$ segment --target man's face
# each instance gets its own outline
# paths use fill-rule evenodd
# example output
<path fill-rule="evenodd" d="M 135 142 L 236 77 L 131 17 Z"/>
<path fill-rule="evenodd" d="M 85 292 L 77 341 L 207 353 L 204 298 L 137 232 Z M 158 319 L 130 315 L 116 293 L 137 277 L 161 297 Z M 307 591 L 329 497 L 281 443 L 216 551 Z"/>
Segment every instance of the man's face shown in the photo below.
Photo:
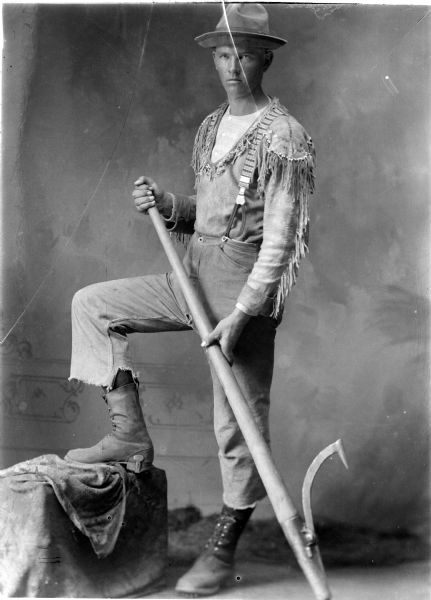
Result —
<path fill-rule="evenodd" d="M 251 94 L 261 83 L 264 71 L 268 68 L 270 62 L 264 50 L 243 44 L 235 47 L 231 46 L 217 46 L 213 52 L 214 62 L 222 84 L 228 95 L 232 97 L 240 97 Z"/>

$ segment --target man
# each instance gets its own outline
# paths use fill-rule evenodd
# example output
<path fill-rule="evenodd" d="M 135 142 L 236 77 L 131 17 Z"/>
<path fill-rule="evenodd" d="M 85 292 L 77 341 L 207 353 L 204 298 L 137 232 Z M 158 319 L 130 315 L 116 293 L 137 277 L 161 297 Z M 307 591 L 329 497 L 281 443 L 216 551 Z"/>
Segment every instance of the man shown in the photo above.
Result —
<path fill-rule="evenodd" d="M 284 40 L 269 33 L 267 12 L 263 6 L 254 3 L 230 4 L 215 30 L 195 38 L 200 45 L 212 49 L 214 63 L 228 100 L 202 122 L 197 134 L 193 152 L 193 165 L 196 177 L 196 196 L 182 196 L 167 192 L 148 176 L 142 176 L 136 181 L 133 196 L 137 211 L 144 212 L 157 205 L 171 231 L 178 234 L 193 233 L 183 263 L 215 327 L 202 345 L 219 343 L 235 374 L 263 436 L 269 443 L 268 416 L 276 328 L 281 319 L 285 297 L 294 284 L 299 260 L 307 250 L 308 198 L 313 188 L 313 148 L 311 140 L 302 127 L 276 99 L 267 97 L 262 88 L 262 79 L 273 58 L 273 50 L 284 44 Z M 65 458 L 88 463 L 106 461 L 127 461 L 135 454 L 142 454 L 146 468 L 152 464 L 153 450 L 139 403 L 137 383 L 128 354 L 127 333 L 191 329 L 193 324 L 175 275 L 168 273 L 95 284 L 79 291 L 73 301 L 73 342 L 71 377 L 106 387 L 105 397 L 113 423 L 113 431 L 92 448 L 71 450 Z M 266 493 L 219 381 L 213 372 L 214 420 L 223 484 L 223 507 L 213 534 L 192 568 L 177 582 L 177 592 L 188 595 L 212 595 L 232 577 L 234 553 L 239 538 L 256 504 Z"/>

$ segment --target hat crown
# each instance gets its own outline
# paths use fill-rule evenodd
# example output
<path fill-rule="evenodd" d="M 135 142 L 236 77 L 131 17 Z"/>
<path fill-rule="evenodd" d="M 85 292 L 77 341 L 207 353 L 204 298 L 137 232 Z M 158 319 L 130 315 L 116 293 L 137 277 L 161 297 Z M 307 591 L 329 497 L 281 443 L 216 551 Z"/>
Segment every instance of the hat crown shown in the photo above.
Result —
<path fill-rule="evenodd" d="M 199 45 L 209 48 L 231 44 L 232 38 L 240 42 L 244 41 L 257 47 L 268 49 L 275 49 L 285 44 L 286 40 L 270 33 L 268 12 L 262 4 L 251 2 L 243 3 L 229 3 L 217 25 L 215 30 L 197 36 L 195 40 Z"/>
<path fill-rule="evenodd" d="M 268 13 L 262 5 L 253 2 L 247 3 L 233 3 L 228 5 L 216 27 L 216 31 L 242 31 L 251 33 L 269 35 L 269 30 Z"/>

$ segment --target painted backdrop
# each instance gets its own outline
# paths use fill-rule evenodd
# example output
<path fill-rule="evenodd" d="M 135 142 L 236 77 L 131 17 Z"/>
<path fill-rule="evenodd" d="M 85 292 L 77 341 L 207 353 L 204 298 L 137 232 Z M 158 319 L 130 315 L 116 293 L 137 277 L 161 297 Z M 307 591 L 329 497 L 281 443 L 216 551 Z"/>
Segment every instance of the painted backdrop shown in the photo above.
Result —
<path fill-rule="evenodd" d="M 269 6 L 273 28 L 290 42 L 278 52 L 265 81 L 266 92 L 279 98 L 312 135 L 317 151 L 317 190 L 312 203 L 311 251 L 303 265 L 277 338 L 277 358 L 273 389 L 272 433 L 274 457 L 297 504 L 306 467 L 319 450 L 341 436 L 351 466 L 349 473 L 334 459 L 319 476 L 313 492 L 316 515 L 386 529 L 419 529 L 428 515 L 428 351 L 429 115 L 429 21 L 426 6 L 278 5 Z M 109 428 L 100 391 L 67 381 L 70 350 L 70 302 L 75 291 L 91 282 L 163 271 L 169 267 L 147 217 L 135 213 L 131 199 L 132 182 L 141 174 L 150 174 L 168 189 L 191 193 L 194 184 L 189 164 L 194 135 L 201 119 L 224 99 L 208 52 L 194 44 L 193 37 L 212 28 L 219 18 L 220 5 L 4 5 L 3 120 L 3 345 L 1 467 L 48 452 L 64 453 L 69 447 L 95 442 Z M 207 513 L 220 506 L 220 480 L 212 429 L 211 390 L 207 365 L 194 333 L 131 336 L 150 428 L 156 445 L 156 464 L 168 471 L 170 507 L 194 503 Z M 270 507 L 263 503 L 257 515 L 270 515 Z"/>

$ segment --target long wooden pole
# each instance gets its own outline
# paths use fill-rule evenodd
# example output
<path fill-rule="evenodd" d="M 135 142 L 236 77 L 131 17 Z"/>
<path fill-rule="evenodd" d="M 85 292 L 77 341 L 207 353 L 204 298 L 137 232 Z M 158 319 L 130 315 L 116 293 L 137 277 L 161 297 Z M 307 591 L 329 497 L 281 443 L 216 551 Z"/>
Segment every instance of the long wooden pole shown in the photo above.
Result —
<path fill-rule="evenodd" d="M 221 383 L 264 485 L 278 521 L 312 589 L 317 600 L 330 600 L 331 596 L 317 545 L 308 546 L 302 529 L 304 524 L 290 498 L 285 485 L 276 468 L 268 446 L 256 424 L 248 405 L 229 364 L 218 345 L 211 345 L 205 349 L 209 359 Z M 213 328 L 204 310 L 196 291 L 190 281 L 157 208 L 153 206 L 148 212 L 183 293 L 193 319 L 194 324 L 201 338 L 206 338 Z"/>

